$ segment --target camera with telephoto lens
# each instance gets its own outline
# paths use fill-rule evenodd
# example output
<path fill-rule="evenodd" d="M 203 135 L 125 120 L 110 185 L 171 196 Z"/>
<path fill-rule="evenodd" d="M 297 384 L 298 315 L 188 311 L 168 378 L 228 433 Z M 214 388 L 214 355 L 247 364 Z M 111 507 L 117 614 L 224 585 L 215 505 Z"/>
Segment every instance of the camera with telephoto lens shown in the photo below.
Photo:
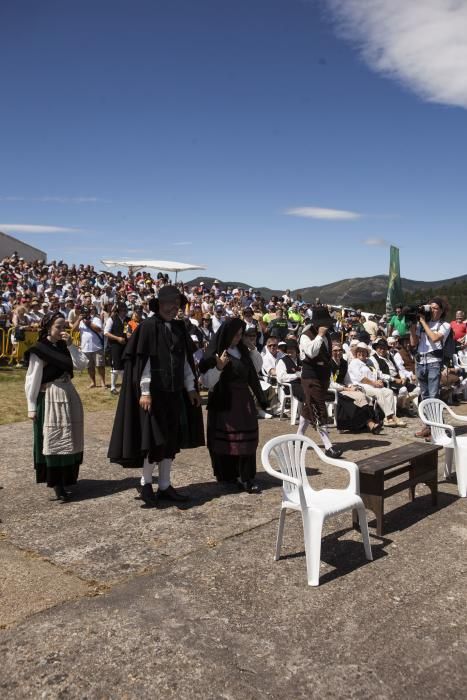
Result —
<path fill-rule="evenodd" d="M 408 322 L 412 323 L 416 323 L 422 316 L 427 323 L 431 320 L 431 308 L 429 304 L 425 303 L 417 303 L 411 305 L 405 306 L 402 311 L 402 312 Z"/>

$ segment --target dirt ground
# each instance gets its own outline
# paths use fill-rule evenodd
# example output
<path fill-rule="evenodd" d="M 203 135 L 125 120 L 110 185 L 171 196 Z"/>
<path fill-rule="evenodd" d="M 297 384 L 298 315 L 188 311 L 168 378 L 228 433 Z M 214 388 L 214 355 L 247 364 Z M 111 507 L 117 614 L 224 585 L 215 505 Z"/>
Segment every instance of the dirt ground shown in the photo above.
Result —
<path fill-rule="evenodd" d="M 262 495 L 240 493 L 214 483 L 206 448 L 185 451 L 176 459 L 173 482 L 193 497 L 187 508 L 144 509 L 137 495 L 138 471 L 111 466 L 105 458 L 113 412 L 86 414 L 86 456 L 72 503 L 55 502 L 44 485 L 35 485 L 31 463 L 32 438 L 30 422 L 0 426 L 0 440 L 3 446 L 0 468 L 0 545 L 2 565 L 0 579 L 0 694 L 2 698 L 149 698 L 161 696 L 183 698 L 456 698 L 464 696 L 467 677 L 467 625 L 465 613 L 467 586 L 467 501 L 458 497 L 455 483 L 444 481 L 440 452 L 438 504 L 433 507 L 427 486 L 418 485 L 414 503 L 404 490 L 386 502 L 385 535 L 376 537 L 374 515 L 368 511 L 374 562 L 366 562 L 359 532 L 352 529 L 350 514 L 325 521 L 320 587 L 307 586 L 301 519 L 297 513 L 287 516 L 282 559 L 273 561 L 280 502 L 280 484 L 258 467 Z M 418 423 L 412 419 L 406 429 L 386 430 L 378 436 L 331 433 L 352 461 L 411 442 Z M 293 431 L 287 421 L 260 420 L 260 446 L 270 437 Z M 343 485 L 341 471 L 320 467 L 314 480 L 334 486 Z"/>

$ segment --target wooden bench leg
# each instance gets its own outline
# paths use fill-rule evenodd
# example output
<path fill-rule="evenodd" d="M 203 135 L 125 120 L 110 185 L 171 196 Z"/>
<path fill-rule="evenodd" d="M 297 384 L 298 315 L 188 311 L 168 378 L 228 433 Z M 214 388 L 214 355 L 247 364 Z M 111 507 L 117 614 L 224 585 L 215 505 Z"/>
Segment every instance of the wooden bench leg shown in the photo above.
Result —
<path fill-rule="evenodd" d="M 432 499 L 432 505 L 437 505 L 438 501 L 438 483 L 437 479 L 426 483 L 428 484 L 426 485 L 430 488 Z"/>
<path fill-rule="evenodd" d="M 377 525 L 376 532 L 378 536 L 382 536 L 383 534 L 384 507 L 384 496 L 379 496 L 374 498 L 376 502 L 374 510 L 376 517 Z"/>
<path fill-rule="evenodd" d="M 384 501 L 384 496 L 376 494 L 361 494 L 362 499 L 366 508 L 374 513 L 377 525 L 376 528 L 377 535 L 380 536 L 383 534 Z M 358 529 L 358 520 L 357 511 L 353 510 L 352 512 L 353 524 L 354 528 Z"/>

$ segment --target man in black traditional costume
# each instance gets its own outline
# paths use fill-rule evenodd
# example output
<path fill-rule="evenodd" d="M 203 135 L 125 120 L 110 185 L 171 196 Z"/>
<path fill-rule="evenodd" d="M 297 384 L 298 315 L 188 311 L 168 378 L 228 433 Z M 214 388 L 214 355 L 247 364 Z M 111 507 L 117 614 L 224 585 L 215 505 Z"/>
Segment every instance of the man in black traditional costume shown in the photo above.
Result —
<path fill-rule="evenodd" d="M 333 326 L 334 322 L 327 309 L 321 305 L 313 306 L 311 320 L 305 327 L 300 337 L 299 345 L 302 364 L 302 372 L 301 379 L 304 395 L 304 400 L 297 434 L 304 434 L 308 426 L 312 423 L 322 439 L 325 449 L 325 454 L 330 457 L 337 458 L 342 455 L 342 450 L 334 447 L 330 439 L 327 426 L 328 420 L 326 405 L 326 401 L 331 375 L 331 354 L 332 342 L 330 330 Z"/>
<path fill-rule="evenodd" d="M 148 506 L 156 506 L 158 498 L 181 503 L 188 498 L 176 491 L 170 483 L 171 463 L 180 449 L 204 445 L 204 432 L 201 408 L 201 401 L 197 388 L 192 350 L 193 346 L 183 321 L 175 320 L 180 307 L 188 302 L 175 286 L 167 285 L 161 288 L 153 306 L 155 313 L 136 328 L 127 345 L 123 356 L 124 375 L 108 453 L 109 460 L 125 467 L 142 467 L 141 488 L 141 497 Z M 159 464 L 158 490 L 156 495 L 151 484 L 155 462 Z"/>

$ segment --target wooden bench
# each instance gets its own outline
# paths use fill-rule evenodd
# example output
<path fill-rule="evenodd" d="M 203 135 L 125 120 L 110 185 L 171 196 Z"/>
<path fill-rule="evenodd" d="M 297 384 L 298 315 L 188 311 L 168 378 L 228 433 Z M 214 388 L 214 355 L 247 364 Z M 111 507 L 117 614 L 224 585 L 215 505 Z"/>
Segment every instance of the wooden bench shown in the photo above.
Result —
<path fill-rule="evenodd" d="M 433 505 L 437 504 L 438 484 L 438 462 L 437 453 L 442 448 L 438 445 L 417 442 L 413 442 L 401 447 L 372 456 L 357 463 L 360 476 L 360 494 L 366 507 L 375 513 L 377 525 L 377 535 L 381 536 L 383 532 L 384 500 L 389 497 L 408 488 L 411 502 L 415 497 L 415 486 L 419 483 L 423 483 L 430 487 Z M 407 474 L 408 478 L 387 487 L 388 482 L 403 474 Z M 353 511 L 353 525 L 356 526 L 358 522 L 356 511 Z"/>

